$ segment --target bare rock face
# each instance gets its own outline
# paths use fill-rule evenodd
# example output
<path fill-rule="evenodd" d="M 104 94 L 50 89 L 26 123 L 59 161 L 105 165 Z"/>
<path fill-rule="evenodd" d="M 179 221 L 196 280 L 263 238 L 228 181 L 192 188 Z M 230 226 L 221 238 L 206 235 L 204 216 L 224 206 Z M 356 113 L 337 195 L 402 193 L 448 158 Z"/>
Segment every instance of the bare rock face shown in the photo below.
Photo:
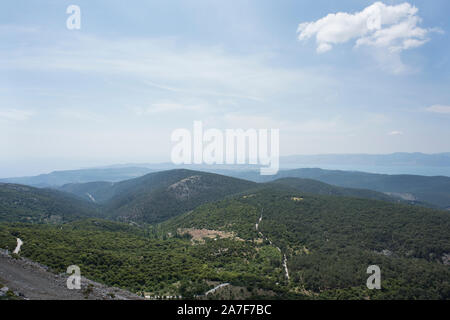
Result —
<path fill-rule="evenodd" d="M 402 200 L 411 201 L 416 201 L 417 199 L 413 194 L 409 193 L 400 193 L 390 192 L 386 192 L 385 194 L 402 199 Z"/>
<path fill-rule="evenodd" d="M 194 175 L 181 180 L 169 186 L 167 190 L 172 193 L 175 197 L 176 199 L 181 200 L 185 200 L 189 199 L 189 197 L 198 192 L 201 187 L 201 176 L 195 175 Z"/>
<path fill-rule="evenodd" d="M 450 265 L 450 255 L 449 253 L 445 253 L 444 255 L 443 253 L 442 260 L 443 264 L 446 265 Z"/>
<path fill-rule="evenodd" d="M 0 297 L 2 297 L 6 295 L 9 290 L 9 288 L 5 286 L 1 288 L 0 289 Z"/>

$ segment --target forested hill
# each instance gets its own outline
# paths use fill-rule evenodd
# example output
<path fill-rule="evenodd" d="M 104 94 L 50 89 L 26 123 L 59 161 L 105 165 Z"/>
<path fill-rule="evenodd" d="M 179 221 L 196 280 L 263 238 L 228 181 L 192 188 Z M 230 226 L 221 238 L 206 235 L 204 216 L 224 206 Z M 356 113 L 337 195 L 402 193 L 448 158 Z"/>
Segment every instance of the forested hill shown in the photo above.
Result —
<path fill-rule="evenodd" d="M 224 298 L 336 299 L 450 299 L 450 233 L 450 212 L 383 201 L 332 195 L 316 195 L 280 183 L 258 184 L 218 175 L 186 170 L 175 170 L 151 175 L 119 184 L 121 197 L 114 195 L 107 204 L 124 211 L 111 211 L 111 217 L 127 221 L 148 222 L 166 221 L 159 224 L 123 223 L 89 218 L 58 224 L 23 224 L 16 221 L 27 221 L 26 217 L 38 213 L 36 222 L 44 222 L 50 218 L 46 206 L 57 212 L 61 210 L 55 197 L 62 194 L 66 204 L 75 199 L 73 212 L 79 212 L 81 203 L 95 209 L 97 205 L 51 190 L 44 190 L 14 185 L 2 185 L 4 192 L 18 193 L 18 197 L 10 195 L 0 199 L 2 204 L 8 204 L 9 217 L 20 218 L 11 223 L 0 223 L 0 248 L 14 248 L 18 237 L 23 240 L 21 255 L 48 266 L 57 273 L 64 272 L 69 265 L 75 264 L 81 267 L 85 275 L 96 281 L 138 292 L 150 292 L 156 295 L 181 295 L 186 298 L 193 298 L 222 283 L 230 283 L 229 287 L 216 294 Z M 381 267 L 382 290 L 367 290 L 367 268 L 370 264 Z M 324 185 L 310 183 L 318 191 L 327 190 Z M 14 216 L 17 210 L 26 214 Z"/>
<path fill-rule="evenodd" d="M 67 192 L 75 195 L 88 201 L 100 204 L 104 204 L 115 195 L 116 189 L 113 182 L 99 181 L 97 182 L 75 183 L 66 184 L 56 189 L 62 191 Z"/>
<path fill-rule="evenodd" d="M 365 189 L 347 188 L 335 186 L 315 180 L 310 179 L 296 178 L 282 178 L 266 184 L 268 185 L 277 186 L 285 186 L 290 187 L 304 193 L 320 195 L 329 195 L 350 197 L 370 199 L 388 201 L 394 202 L 398 202 L 401 200 L 399 198 L 393 197 L 383 193 Z"/>
<path fill-rule="evenodd" d="M 44 200 L 23 204 L 28 195 L 25 191 L 23 198 L 16 193 L 4 194 L 3 206 L 11 207 L 11 203 L 22 203 L 19 207 L 14 210 L 15 214 L 21 213 L 23 218 L 40 221 L 48 221 L 49 217 L 53 215 L 53 220 L 61 218 L 63 213 L 67 215 L 66 219 L 72 216 L 98 216 L 122 221 L 142 223 L 157 223 L 191 210 L 202 204 L 222 199 L 228 196 L 240 193 L 247 190 L 263 188 L 267 185 L 222 175 L 183 169 L 172 170 L 151 173 L 140 177 L 119 182 L 94 182 L 64 185 L 58 189 L 62 192 L 15 185 L 15 190 L 26 190 L 52 197 L 52 201 Z M 291 189 L 310 194 L 331 195 L 381 200 L 395 202 L 407 202 L 410 200 L 399 200 L 399 195 L 393 196 L 370 190 L 340 187 L 331 185 L 311 179 L 289 178 L 282 178 L 267 184 L 277 189 Z M 40 209 L 34 212 L 23 209 L 32 205 Z M 29 218 L 38 214 L 40 218 Z M 43 218 L 46 213 L 48 218 Z"/>
<path fill-rule="evenodd" d="M 151 223 L 159 222 L 192 209 L 201 204 L 217 200 L 229 195 L 235 194 L 258 185 L 253 182 L 221 175 L 183 169 L 174 170 L 151 173 L 141 177 L 115 183 L 103 182 L 95 182 L 83 184 L 71 184 L 63 186 L 60 190 L 73 193 L 80 197 L 103 205 L 106 216 L 119 220 Z"/>
<path fill-rule="evenodd" d="M 46 223 L 50 222 L 57 223 L 76 220 L 85 217 L 97 216 L 101 211 L 96 205 L 80 199 L 70 194 L 50 189 L 41 189 L 20 185 L 0 183 L 0 221 L 4 221 Z"/>
<path fill-rule="evenodd" d="M 106 217 L 127 221 L 151 223 L 160 222 L 190 210 L 201 204 L 221 199 L 226 196 L 239 193 L 249 189 L 265 187 L 265 185 L 221 175 L 183 169 L 172 170 L 153 173 L 137 178 L 115 183 L 107 182 L 93 182 L 81 184 L 70 184 L 62 186 L 59 190 L 72 193 L 88 201 L 99 204 L 103 207 Z M 311 179 L 289 178 L 281 178 L 268 184 L 278 188 L 289 188 L 312 194 L 332 195 L 381 200 L 394 202 L 417 203 L 417 201 L 402 199 L 398 196 L 392 196 L 371 190 L 339 187 Z"/>
<path fill-rule="evenodd" d="M 397 175 L 377 174 L 353 171 L 327 170 L 316 168 L 302 168 L 304 169 L 282 170 L 277 175 L 271 176 L 261 176 L 256 172 L 229 172 L 230 175 L 257 182 L 267 182 L 288 177 L 310 179 L 316 180 L 333 185 L 349 188 L 367 189 L 384 193 L 388 193 L 406 200 L 423 202 L 432 204 L 440 208 L 445 209 L 450 208 L 450 177 L 440 176 L 433 177 L 414 175 Z"/>
<path fill-rule="evenodd" d="M 115 182 L 135 178 L 154 171 L 152 169 L 140 167 L 124 167 L 122 168 L 96 168 L 73 170 L 68 170 L 54 171 L 50 173 L 37 175 L 38 176 L 20 177 L 0 179 L 0 182 L 28 185 L 38 187 L 56 187 L 71 183 L 84 183 L 98 181 L 102 181 Z"/>
<path fill-rule="evenodd" d="M 389 194 L 395 197 L 399 197 L 405 200 L 428 203 L 443 209 L 450 208 L 450 177 L 440 176 L 433 177 L 414 175 L 398 175 L 376 174 L 363 172 L 319 169 L 320 168 L 310 168 L 287 170 L 282 170 L 275 176 L 261 176 L 258 171 L 246 171 L 242 168 L 234 170 L 233 167 L 218 169 L 220 168 L 205 166 L 198 170 L 207 171 L 256 182 L 267 182 L 288 177 L 311 179 L 334 185 L 348 188 L 365 189 Z M 59 171 L 32 177 L 0 179 L 0 182 L 22 184 L 41 187 L 53 187 L 58 188 L 66 184 L 62 190 L 78 194 L 83 197 L 87 197 L 85 190 L 92 195 L 100 203 L 108 200 L 114 190 L 110 189 L 105 191 L 99 190 L 98 181 L 113 183 L 136 178 L 157 170 L 157 166 L 150 168 L 129 166 L 131 167 L 120 167 Z M 93 184 L 79 187 L 79 184 L 89 183 Z M 96 196 L 92 193 L 96 191 L 100 193 Z M 166 168 L 171 166 L 165 164 Z"/>
<path fill-rule="evenodd" d="M 115 185 L 116 191 L 115 195 L 110 199 L 106 205 L 106 212 L 110 212 L 113 217 L 126 221 L 130 220 L 134 221 L 151 223 L 163 221 L 169 218 L 193 209 L 198 206 L 205 203 L 221 199 L 229 195 L 235 194 L 256 186 L 256 184 L 252 182 L 220 175 L 182 169 L 153 173 L 149 174 L 143 177 L 122 182 Z"/>
<path fill-rule="evenodd" d="M 381 201 L 331 196 L 319 196 L 307 195 L 300 192 L 287 192 L 271 187 L 256 192 L 201 206 L 192 212 L 182 215 L 162 224 L 160 228 L 174 232 L 187 232 L 195 234 L 195 230 L 214 230 L 218 233 L 233 234 L 241 239 L 276 247 L 286 256 L 290 279 L 289 286 L 293 292 L 303 292 L 312 296 L 332 298 L 362 298 L 366 297 L 389 299 L 412 299 L 421 298 L 450 299 L 450 270 L 448 265 L 444 265 L 450 252 L 450 216 L 448 212 Z M 383 290 L 369 293 L 365 287 L 366 271 L 368 266 L 374 264 L 381 267 L 383 280 Z"/>

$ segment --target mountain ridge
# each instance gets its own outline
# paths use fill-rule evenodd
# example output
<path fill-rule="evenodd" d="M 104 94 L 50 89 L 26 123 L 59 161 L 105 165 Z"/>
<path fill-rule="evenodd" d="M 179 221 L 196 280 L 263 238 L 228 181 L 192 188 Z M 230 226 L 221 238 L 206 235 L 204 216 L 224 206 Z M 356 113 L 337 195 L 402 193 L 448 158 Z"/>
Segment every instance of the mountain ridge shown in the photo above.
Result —
<path fill-rule="evenodd" d="M 56 190 L 50 189 L 42 189 L 21 185 L 0 183 L 0 221 L 11 221 L 34 222 L 42 223 L 43 222 L 66 222 L 82 218 L 98 216 L 100 213 L 98 207 L 91 203 L 80 199 L 74 195 Z"/>

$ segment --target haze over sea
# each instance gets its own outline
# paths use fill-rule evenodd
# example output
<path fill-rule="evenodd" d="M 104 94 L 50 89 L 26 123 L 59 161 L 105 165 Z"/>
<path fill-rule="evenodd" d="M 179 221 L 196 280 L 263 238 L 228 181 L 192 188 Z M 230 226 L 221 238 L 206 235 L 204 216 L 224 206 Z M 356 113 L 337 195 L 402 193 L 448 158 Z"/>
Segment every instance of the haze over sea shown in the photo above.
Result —
<path fill-rule="evenodd" d="M 384 166 L 362 165 L 328 165 L 322 164 L 315 166 L 308 164 L 305 165 L 301 164 L 294 165 L 289 164 L 282 166 L 282 169 L 309 168 L 318 168 L 332 170 L 357 171 L 372 173 L 387 174 L 408 174 L 412 175 L 435 176 L 446 176 L 450 177 L 450 166 L 392 166 Z"/>

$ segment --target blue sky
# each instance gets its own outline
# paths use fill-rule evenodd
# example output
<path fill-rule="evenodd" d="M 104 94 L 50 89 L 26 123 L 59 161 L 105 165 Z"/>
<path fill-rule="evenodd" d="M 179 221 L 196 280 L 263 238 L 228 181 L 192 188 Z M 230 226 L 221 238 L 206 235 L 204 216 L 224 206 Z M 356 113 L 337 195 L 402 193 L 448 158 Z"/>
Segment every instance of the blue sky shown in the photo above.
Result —
<path fill-rule="evenodd" d="M 131 162 L 156 162 L 169 160 L 171 147 L 170 134 L 176 128 L 192 128 L 193 120 L 202 120 L 207 128 L 279 128 L 281 154 L 425 152 L 433 153 L 450 151 L 450 101 L 449 20 L 450 4 L 447 0 L 417 1 L 386 1 L 377 4 L 373 1 L 350 0 L 336 1 L 131 1 L 38 1 L 17 0 L 0 3 L 0 176 L 16 176 L 63 169 Z M 66 29 L 66 8 L 72 3 L 81 7 L 81 30 Z"/>

